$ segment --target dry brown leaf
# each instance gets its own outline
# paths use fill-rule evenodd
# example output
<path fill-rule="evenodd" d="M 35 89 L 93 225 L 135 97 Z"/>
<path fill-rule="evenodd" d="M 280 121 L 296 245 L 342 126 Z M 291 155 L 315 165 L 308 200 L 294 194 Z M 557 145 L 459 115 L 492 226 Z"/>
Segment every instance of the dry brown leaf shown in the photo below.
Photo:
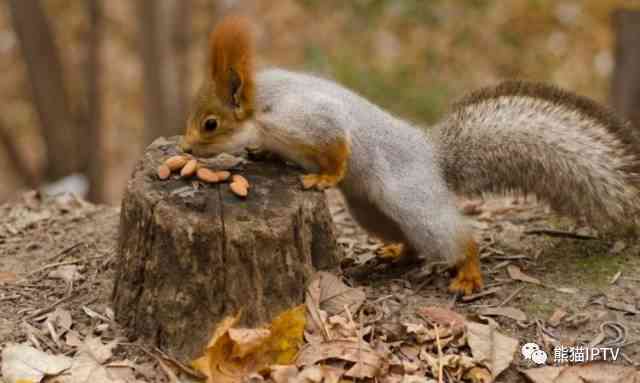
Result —
<path fill-rule="evenodd" d="M 557 308 L 552 314 L 547 321 L 551 326 L 555 327 L 559 325 L 562 320 L 568 313 L 564 310 L 560 308 Z"/>
<path fill-rule="evenodd" d="M 591 362 L 593 363 L 580 364 L 572 366 L 551 367 L 533 368 L 521 371 L 531 383 L 583 383 L 587 382 L 608 383 L 635 383 L 640 381 L 640 372 L 634 368 L 616 364 L 603 362 Z"/>
<path fill-rule="evenodd" d="M 513 307 L 496 307 L 492 308 L 490 307 L 479 310 L 479 315 L 494 316 L 501 316 L 505 317 L 510 318 L 517 321 L 527 321 L 527 316 L 523 311 Z"/>
<path fill-rule="evenodd" d="M 514 280 L 540 285 L 542 285 L 541 281 L 533 277 L 527 275 L 523 273 L 519 267 L 514 265 L 509 265 L 507 268 L 508 273 L 510 278 Z"/>
<path fill-rule="evenodd" d="M 454 339 L 452 336 L 453 335 L 452 331 L 450 327 L 438 327 L 438 329 L 432 328 L 427 328 L 421 324 L 403 323 L 408 334 L 414 334 L 417 344 L 422 344 L 435 341 L 437 337 L 436 332 L 439 337 L 443 347 Z"/>
<path fill-rule="evenodd" d="M 490 383 L 494 381 L 494 380 L 490 371 L 483 367 L 474 367 L 465 373 L 464 378 L 472 383 Z"/>
<path fill-rule="evenodd" d="M 563 369 L 555 379 L 553 383 L 578 383 L 587 382 L 610 383 L 636 383 L 640 381 L 640 371 L 634 368 L 611 363 L 599 362 L 590 363 L 575 365 Z"/>
<path fill-rule="evenodd" d="M 381 355 L 365 342 L 349 340 L 333 340 L 327 342 L 316 344 L 307 344 L 300 352 L 296 360 L 297 367 L 311 366 L 328 359 L 336 359 L 356 363 L 355 369 L 350 370 L 348 375 L 354 377 L 367 377 L 378 376 L 386 367 L 386 357 Z"/>
<path fill-rule="evenodd" d="M 30 382 L 40 382 L 45 375 L 52 376 L 57 375 L 70 368 L 72 364 L 72 359 L 68 357 L 59 355 L 53 356 L 26 345 L 19 344 L 7 344 L 2 352 L 2 374 L 3 378 L 7 383 Z"/>
<path fill-rule="evenodd" d="M 339 368 L 325 365 L 317 365 L 313 366 L 309 366 L 303 369 L 294 380 L 288 381 L 288 383 L 296 382 L 297 383 L 339 383 L 341 378 L 344 374 L 344 370 Z"/>
<path fill-rule="evenodd" d="M 365 299 L 365 292 L 360 288 L 353 288 L 346 285 L 336 276 L 327 272 L 318 272 L 312 281 L 309 285 L 307 299 L 311 298 L 319 309 L 327 312 L 331 316 L 344 312 L 346 306 L 351 313 L 355 313 L 361 306 Z"/>
<path fill-rule="evenodd" d="M 12 272 L 0 272 L 0 284 L 3 283 L 12 283 L 16 281 L 17 281 L 17 274 L 16 274 Z"/>
<path fill-rule="evenodd" d="M 89 336 L 85 340 L 79 351 L 80 353 L 84 353 L 88 355 L 102 365 L 104 363 L 112 357 L 112 350 L 118 344 L 115 340 L 104 345 L 100 339 Z"/>
<path fill-rule="evenodd" d="M 67 333 L 65 339 L 66 344 L 72 347 L 78 347 L 82 345 L 83 343 L 78 332 L 72 330 L 68 332 Z"/>
<path fill-rule="evenodd" d="M 65 265 L 57 268 L 53 270 L 48 274 L 49 278 L 56 279 L 61 279 L 68 283 L 71 283 L 82 278 L 82 276 L 78 270 L 78 266 L 74 265 Z"/>
<path fill-rule="evenodd" d="M 358 379 L 370 379 L 375 377 L 379 375 L 380 371 L 379 367 L 370 365 L 366 363 L 362 362 L 357 362 L 347 371 L 346 371 L 344 375 L 351 378 Z"/>
<path fill-rule="evenodd" d="M 445 355 L 440 358 L 436 355 L 433 355 L 425 351 L 420 355 L 421 359 L 425 361 L 427 365 L 430 369 L 433 376 L 437 376 L 440 366 L 449 370 L 454 372 L 455 375 L 462 375 L 466 372 L 478 366 L 478 363 L 471 357 L 463 355 L 449 354 Z"/>
<path fill-rule="evenodd" d="M 558 367 L 547 366 L 539 368 L 533 368 L 525 370 L 520 371 L 527 377 L 530 382 L 535 383 L 553 383 L 564 367 Z"/>
<path fill-rule="evenodd" d="M 492 327 L 473 322 L 467 322 L 467 340 L 472 352 L 473 358 L 477 361 L 487 366 L 490 370 L 495 378 L 510 365 L 518 348 L 518 340 L 500 333 Z"/>
<path fill-rule="evenodd" d="M 71 315 L 69 311 L 58 307 L 52 312 L 47 315 L 47 321 L 57 326 L 66 330 L 70 330 L 72 325 L 72 319 Z"/>
<path fill-rule="evenodd" d="M 276 383 L 287 383 L 292 382 L 294 378 L 298 375 L 298 368 L 293 365 L 273 365 L 269 367 L 269 377 Z"/>
<path fill-rule="evenodd" d="M 435 324 L 442 326 L 447 326 L 451 328 L 451 332 L 455 334 L 464 330 L 465 318 L 461 315 L 451 310 L 435 306 L 427 306 L 418 310 L 418 313 Z"/>

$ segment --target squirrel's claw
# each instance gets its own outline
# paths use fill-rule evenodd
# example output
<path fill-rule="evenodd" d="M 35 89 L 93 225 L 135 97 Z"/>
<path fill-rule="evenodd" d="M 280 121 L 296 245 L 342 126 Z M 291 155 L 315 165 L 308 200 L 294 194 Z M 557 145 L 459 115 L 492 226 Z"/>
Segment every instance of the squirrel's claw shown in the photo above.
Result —
<path fill-rule="evenodd" d="M 336 186 L 339 182 L 340 178 L 336 176 L 323 174 L 309 174 L 301 176 L 301 181 L 303 189 L 308 190 L 306 189 L 314 188 L 318 190 L 324 190 L 328 188 Z"/>
<path fill-rule="evenodd" d="M 391 243 L 393 244 L 388 244 L 380 248 L 376 253 L 379 258 L 383 260 L 388 261 L 394 262 L 399 260 L 403 255 L 404 245 L 400 243 Z"/>

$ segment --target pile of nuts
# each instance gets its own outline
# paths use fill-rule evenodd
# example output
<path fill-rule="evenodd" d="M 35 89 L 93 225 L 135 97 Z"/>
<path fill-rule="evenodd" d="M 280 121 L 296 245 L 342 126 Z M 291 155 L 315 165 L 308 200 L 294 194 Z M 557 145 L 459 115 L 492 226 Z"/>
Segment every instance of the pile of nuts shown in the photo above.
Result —
<path fill-rule="evenodd" d="M 180 177 L 187 178 L 195 175 L 199 180 L 206 183 L 216 183 L 226 181 L 231 177 L 230 189 L 235 195 L 242 198 L 247 197 L 250 186 L 249 182 L 243 176 L 236 174 L 232 176 L 230 172 L 226 171 L 214 171 L 203 166 L 195 159 L 185 156 L 177 155 L 169 158 L 158 168 L 157 174 L 159 179 L 164 180 L 168 179 L 172 172 L 180 171 Z"/>

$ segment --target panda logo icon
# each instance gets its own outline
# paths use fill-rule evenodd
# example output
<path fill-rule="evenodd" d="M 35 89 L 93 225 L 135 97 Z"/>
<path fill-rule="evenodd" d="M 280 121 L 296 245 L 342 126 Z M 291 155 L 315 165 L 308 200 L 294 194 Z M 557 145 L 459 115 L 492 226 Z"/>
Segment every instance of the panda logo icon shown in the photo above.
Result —
<path fill-rule="evenodd" d="M 531 355 L 531 359 L 534 363 L 538 365 L 542 365 L 546 363 L 547 359 L 547 354 L 545 351 L 541 350 L 535 350 Z"/>
<path fill-rule="evenodd" d="M 543 350 L 541 350 L 539 346 L 535 343 L 527 343 L 522 346 L 521 351 L 522 355 L 525 360 L 530 360 L 539 365 L 545 364 L 547 360 L 547 353 Z"/>

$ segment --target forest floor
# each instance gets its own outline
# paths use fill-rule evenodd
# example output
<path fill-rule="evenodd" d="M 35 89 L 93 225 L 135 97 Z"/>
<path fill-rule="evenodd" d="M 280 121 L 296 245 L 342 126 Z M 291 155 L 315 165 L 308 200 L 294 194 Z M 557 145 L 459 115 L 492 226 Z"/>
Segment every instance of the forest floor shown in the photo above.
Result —
<path fill-rule="evenodd" d="M 491 323 L 501 332 L 518 340 L 520 344 L 532 342 L 544 347 L 555 342 L 566 344 L 589 343 L 596 345 L 622 346 L 618 363 L 637 366 L 640 362 L 640 242 L 622 239 L 612 240 L 597 239 L 592 231 L 574 228 L 570 221 L 561 220 L 533 201 L 508 197 L 483 201 L 462 201 L 461 206 L 471 219 L 481 246 L 482 267 L 485 277 L 485 287 L 480 294 L 463 299 L 446 292 L 449 279 L 436 264 L 431 274 L 414 281 L 406 277 L 406 272 L 385 266 L 375 267 L 380 243 L 366 235 L 351 219 L 337 192 L 328 191 L 330 205 L 346 257 L 342 267 L 348 271 L 371 267 L 365 280 L 346 280 L 363 287 L 367 302 L 377 307 L 384 317 L 380 325 L 393 333 L 393 328 L 416 317 L 416 311 L 424 307 L 442 307 L 483 323 Z M 136 365 L 135 374 L 137 381 L 166 381 L 160 361 L 153 358 L 148 349 L 122 340 L 124 332 L 114 321 L 110 304 L 116 254 L 119 208 L 92 205 L 74 198 L 65 197 L 43 200 L 31 192 L 20 200 L 0 207 L 0 348 L 12 343 L 27 342 L 36 349 L 52 354 L 73 355 L 84 340 L 97 338 L 110 345 L 108 354 L 115 360 L 125 360 Z M 518 353 L 510 366 L 497 381 L 524 381 L 519 369 L 533 367 Z"/>

